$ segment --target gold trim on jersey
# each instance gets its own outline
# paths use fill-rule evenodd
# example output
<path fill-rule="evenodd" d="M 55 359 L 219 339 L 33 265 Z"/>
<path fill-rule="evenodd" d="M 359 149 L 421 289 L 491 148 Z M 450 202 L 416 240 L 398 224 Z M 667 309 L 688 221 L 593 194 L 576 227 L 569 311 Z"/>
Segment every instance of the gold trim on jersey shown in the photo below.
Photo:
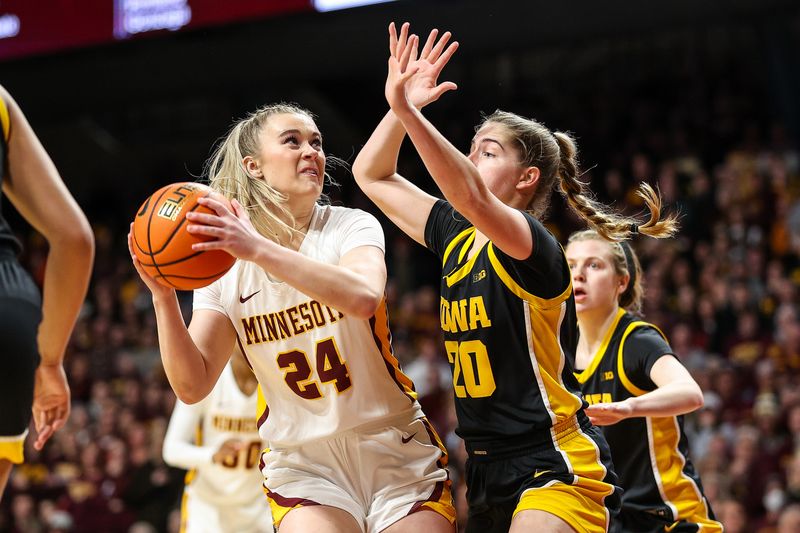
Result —
<path fill-rule="evenodd" d="M 257 425 L 259 429 L 262 424 L 266 422 L 266 418 L 265 414 L 268 414 L 269 409 L 260 383 L 257 386 L 257 400 L 256 415 Z"/>
<path fill-rule="evenodd" d="M 465 238 L 472 232 L 474 237 L 475 227 L 469 227 L 458 234 L 451 240 L 446 247 L 442 260 L 442 265 L 444 266 L 450 254 L 460 241 L 461 241 Z"/>
<path fill-rule="evenodd" d="M 20 440 L 6 440 L 0 441 L 0 459 L 5 459 L 14 464 L 22 464 L 24 461 L 24 441 L 27 432 L 18 439 Z"/>
<path fill-rule="evenodd" d="M 471 232 L 468 235 L 465 241 L 460 250 L 457 262 L 459 265 L 463 260 L 465 255 L 467 254 L 475 240 L 477 232 L 475 228 L 473 227 Z"/>
<path fill-rule="evenodd" d="M 666 337 L 660 329 L 654 325 L 650 323 L 642 321 L 634 321 L 627 326 L 620 341 L 617 358 L 618 374 L 621 382 L 628 392 L 636 396 L 640 396 L 649 392 L 639 388 L 630 381 L 625 372 L 623 359 L 624 345 L 626 339 L 637 327 L 652 327 L 667 341 Z"/>
<path fill-rule="evenodd" d="M 179 533 L 185 533 L 187 528 L 188 518 L 188 495 L 184 489 L 184 491 L 181 499 L 180 514 L 181 518 L 180 523 Z"/>
<path fill-rule="evenodd" d="M 0 124 L 2 127 L 3 140 L 8 141 L 10 132 L 10 118 L 9 113 L 6 102 L 0 97 Z"/>
<path fill-rule="evenodd" d="M 481 248 L 474 253 L 462 266 L 456 269 L 445 277 L 448 287 L 451 287 L 470 273 L 485 244 Z M 460 264 L 464 257 L 469 251 L 475 239 L 476 231 L 474 227 L 472 227 L 455 238 L 458 239 L 463 235 L 467 237 L 460 249 L 457 264 Z"/>
<path fill-rule="evenodd" d="M 580 384 L 584 384 L 594 373 L 599 365 L 602 361 L 612 337 L 621 319 L 625 314 L 625 310 L 620 307 L 612 323 L 608 329 L 600 346 L 593 356 L 588 366 L 581 373 L 575 372 L 575 375 Z"/>
<path fill-rule="evenodd" d="M 677 520 L 685 520 L 702 525 L 702 530 L 711 532 L 722 531 L 721 525 L 710 518 L 706 501 L 694 480 L 684 473 L 686 459 L 679 450 L 680 430 L 676 416 L 668 417 L 646 417 L 651 463 L 660 494 L 666 504 L 673 510 L 674 516 Z"/>
<path fill-rule="evenodd" d="M 500 262 L 495 253 L 493 243 L 489 242 L 487 252 L 491 265 L 501 280 L 511 292 L 521 299 L 529 302 L 539 309 L 544 309 L 556 307 L 565 301 L 572 294 L 572 286 L 571 279 L 565 290 L 559 295 L 549 299 L 540 297 L 528 292 L 519 285 L 508 273 Z"/>
<path fill-rule="evenodd" d="M 563 383 L 561 375 L 566 361 L 560 343 L 560 331 L 565 311 L 565 301 L 560 306 L 543 309 L 536 309 L 531 302 L 522 302 L 524 306 L 527 342 L 530 357 L 539 390 L 546 409 L 554 425 L 565 420 L 574 415 L 582 407 L 582 401 L 579 397 L 567 390 Z"/>
<path fill-rule="evenodd" d="M 615 487 L 606 481 L 607 470 L 602 461 L 599 449 L 593 439 L 581 430 L 575 417 L 560 425 L 564 427 L 554 437 L 556 449 L 561 452 L 565 465 L 573 476 L 572 484 L 567 484 L 557 480 L 552 480 L 541 486 L 526 489 L 520 498 L 513 515 L 526 510 L 541 510 L 557 516 L 566 522 L 576 531 L 598 533 L 607 531 L 611 514 L 605 504 L 605 499 L 614 493 Z"/>
<path fill-rule="evenodd" d="M 392 352 L 391 347 L 391 332 L 389 328 L 387 306 L 386 298 L 384 298 L 375 312 L 372 331 L 376 346 L 381 352 L 382 357 L 391 369 L 392 377 L 406 395 L 413 400 L 417 400 L 418 396 L 414 389 L 412 380 L 401 371 L 399 362 Z"/>

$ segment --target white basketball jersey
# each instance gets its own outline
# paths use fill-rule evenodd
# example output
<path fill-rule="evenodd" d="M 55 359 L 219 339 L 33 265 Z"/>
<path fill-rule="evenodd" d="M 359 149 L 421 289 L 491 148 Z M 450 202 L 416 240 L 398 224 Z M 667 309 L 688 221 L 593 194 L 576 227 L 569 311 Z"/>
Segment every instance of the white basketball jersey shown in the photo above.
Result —
<path fill-rule="evenodd" d="M 379 424 L 393 418 L 422 416 L 411 381 L 401 371 L 391 349 L 385 299 L 371 319 L 365 320 L 347 316 L 286 284 L 272 280 L 261 267 L 251 262 L 238 261 L 230 271 L 218 281 L 194 292 L 194 309 L 212 309 L 227 315 L 236 329 L 243 351 L 256 373 L 266 404 L 259 406 L 259 426 L 261 435 L 273 448 L 291 446 L 330 436 L 368 424 Z M 384 251 L 383 232 L 377 220 L 363 211 L 340 207 L 317 205 L 299 252 L 314 260 L 337 265 L 344 254 L 360 246 L 375 246 Z"/>
<path fill-rule="evenodd" d="M 187 491 L 205 501 L 218 505 L 243 505 L 254 504 L 263 506 L 265 512 L 269 512 L 262 486 L 263 477 L 259 469 L 260 455 L 265 446 L 258 432 L 256 424 L 257 392 L 246 397 L 236 382 L 230 362 L 223 370 L 214 388 L 204 400 L 195 404 L 188 405 L 178 400 L 170 420 L 164 442 L 163 452 L 165 463 L 191 471 L 187 475 Z M 242 441 L 244 445 L 236 458 L 223 464 L 212 463 L 212 457 L 224 442 L 233 438 Z"/>

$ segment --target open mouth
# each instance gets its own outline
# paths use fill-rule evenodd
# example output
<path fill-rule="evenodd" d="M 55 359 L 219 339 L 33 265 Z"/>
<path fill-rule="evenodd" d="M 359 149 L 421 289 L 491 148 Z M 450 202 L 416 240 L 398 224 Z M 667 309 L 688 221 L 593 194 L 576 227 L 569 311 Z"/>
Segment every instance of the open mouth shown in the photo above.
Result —
<path fill-rule="evenodd" d="M 586 292 L 585 289 L 581 288 L 574 288 L 574 296 L 576 299 L 580 297 L 581 298 L 586 296 Z"/>

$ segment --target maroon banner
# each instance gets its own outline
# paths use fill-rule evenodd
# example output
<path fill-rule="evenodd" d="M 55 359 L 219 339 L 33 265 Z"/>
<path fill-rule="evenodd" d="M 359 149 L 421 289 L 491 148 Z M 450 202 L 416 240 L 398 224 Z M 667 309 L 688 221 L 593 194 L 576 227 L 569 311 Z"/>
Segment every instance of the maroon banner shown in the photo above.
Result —
<path fill-rule="evenodd" d="M 232 22 L 263 18 L 279 14 L 312 10 L 310 0 L 15 0 L 0 0 L 0 60 L 20 57 L 128 39 Z"/>

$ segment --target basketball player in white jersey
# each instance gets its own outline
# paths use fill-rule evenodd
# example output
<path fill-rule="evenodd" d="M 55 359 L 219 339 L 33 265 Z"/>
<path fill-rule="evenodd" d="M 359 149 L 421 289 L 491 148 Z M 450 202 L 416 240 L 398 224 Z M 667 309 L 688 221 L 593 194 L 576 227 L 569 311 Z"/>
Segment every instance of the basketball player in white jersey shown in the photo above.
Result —
<path fill-rule="evenodd" d="M 263 479 L 258 467 L 260 455 L 265 447 L 256 427 L 257 381 L 238 349 L 229 364 L 225 366 L 213 390 L 203 401 L 190 405 L 178 401 L 172 414 L 164 442 L 163 453 L 166 464 L 188 470 L 181 508 L 181 533 L 273 533 L 273 528 L 269 507 L 262 485 Z"/>
<path fill-rule="evenodd" d="M 194 245 L 196 251 L 223 249 L 240 259 L 222 279 L 195 293 L 193 318 L 188 328 L 184 325 L 174 291 L 153 281 L 131 256 L 139 274 L 153 293 L 162 357 L 167 376 L 178 397 L 190 404 L 202 400 L 211 390 L 237 342 L 252 366 L 267 402 L 259 408 L 258 429 L 271 448 L 261 458 L 274 522 L 281 532 L 453 532 L 455 517 L 443 445 L 420 409 L 411 381 L 402 373 L 391 349 L 384 294 L 386 278 L 383 232 L 375 217 L 358 210 L 325 205 L 320 201 L 325 175 L 325 157 L 321 135 L 310 112 L 290 104 L 265 106 L 236 124 L 219 146 L 208 167 L 211 186 L 231 200 L 230 207 L 213 197 L 200 200 L 218 215 L 191 215 L 187 230 L 214 240 Z"/>

